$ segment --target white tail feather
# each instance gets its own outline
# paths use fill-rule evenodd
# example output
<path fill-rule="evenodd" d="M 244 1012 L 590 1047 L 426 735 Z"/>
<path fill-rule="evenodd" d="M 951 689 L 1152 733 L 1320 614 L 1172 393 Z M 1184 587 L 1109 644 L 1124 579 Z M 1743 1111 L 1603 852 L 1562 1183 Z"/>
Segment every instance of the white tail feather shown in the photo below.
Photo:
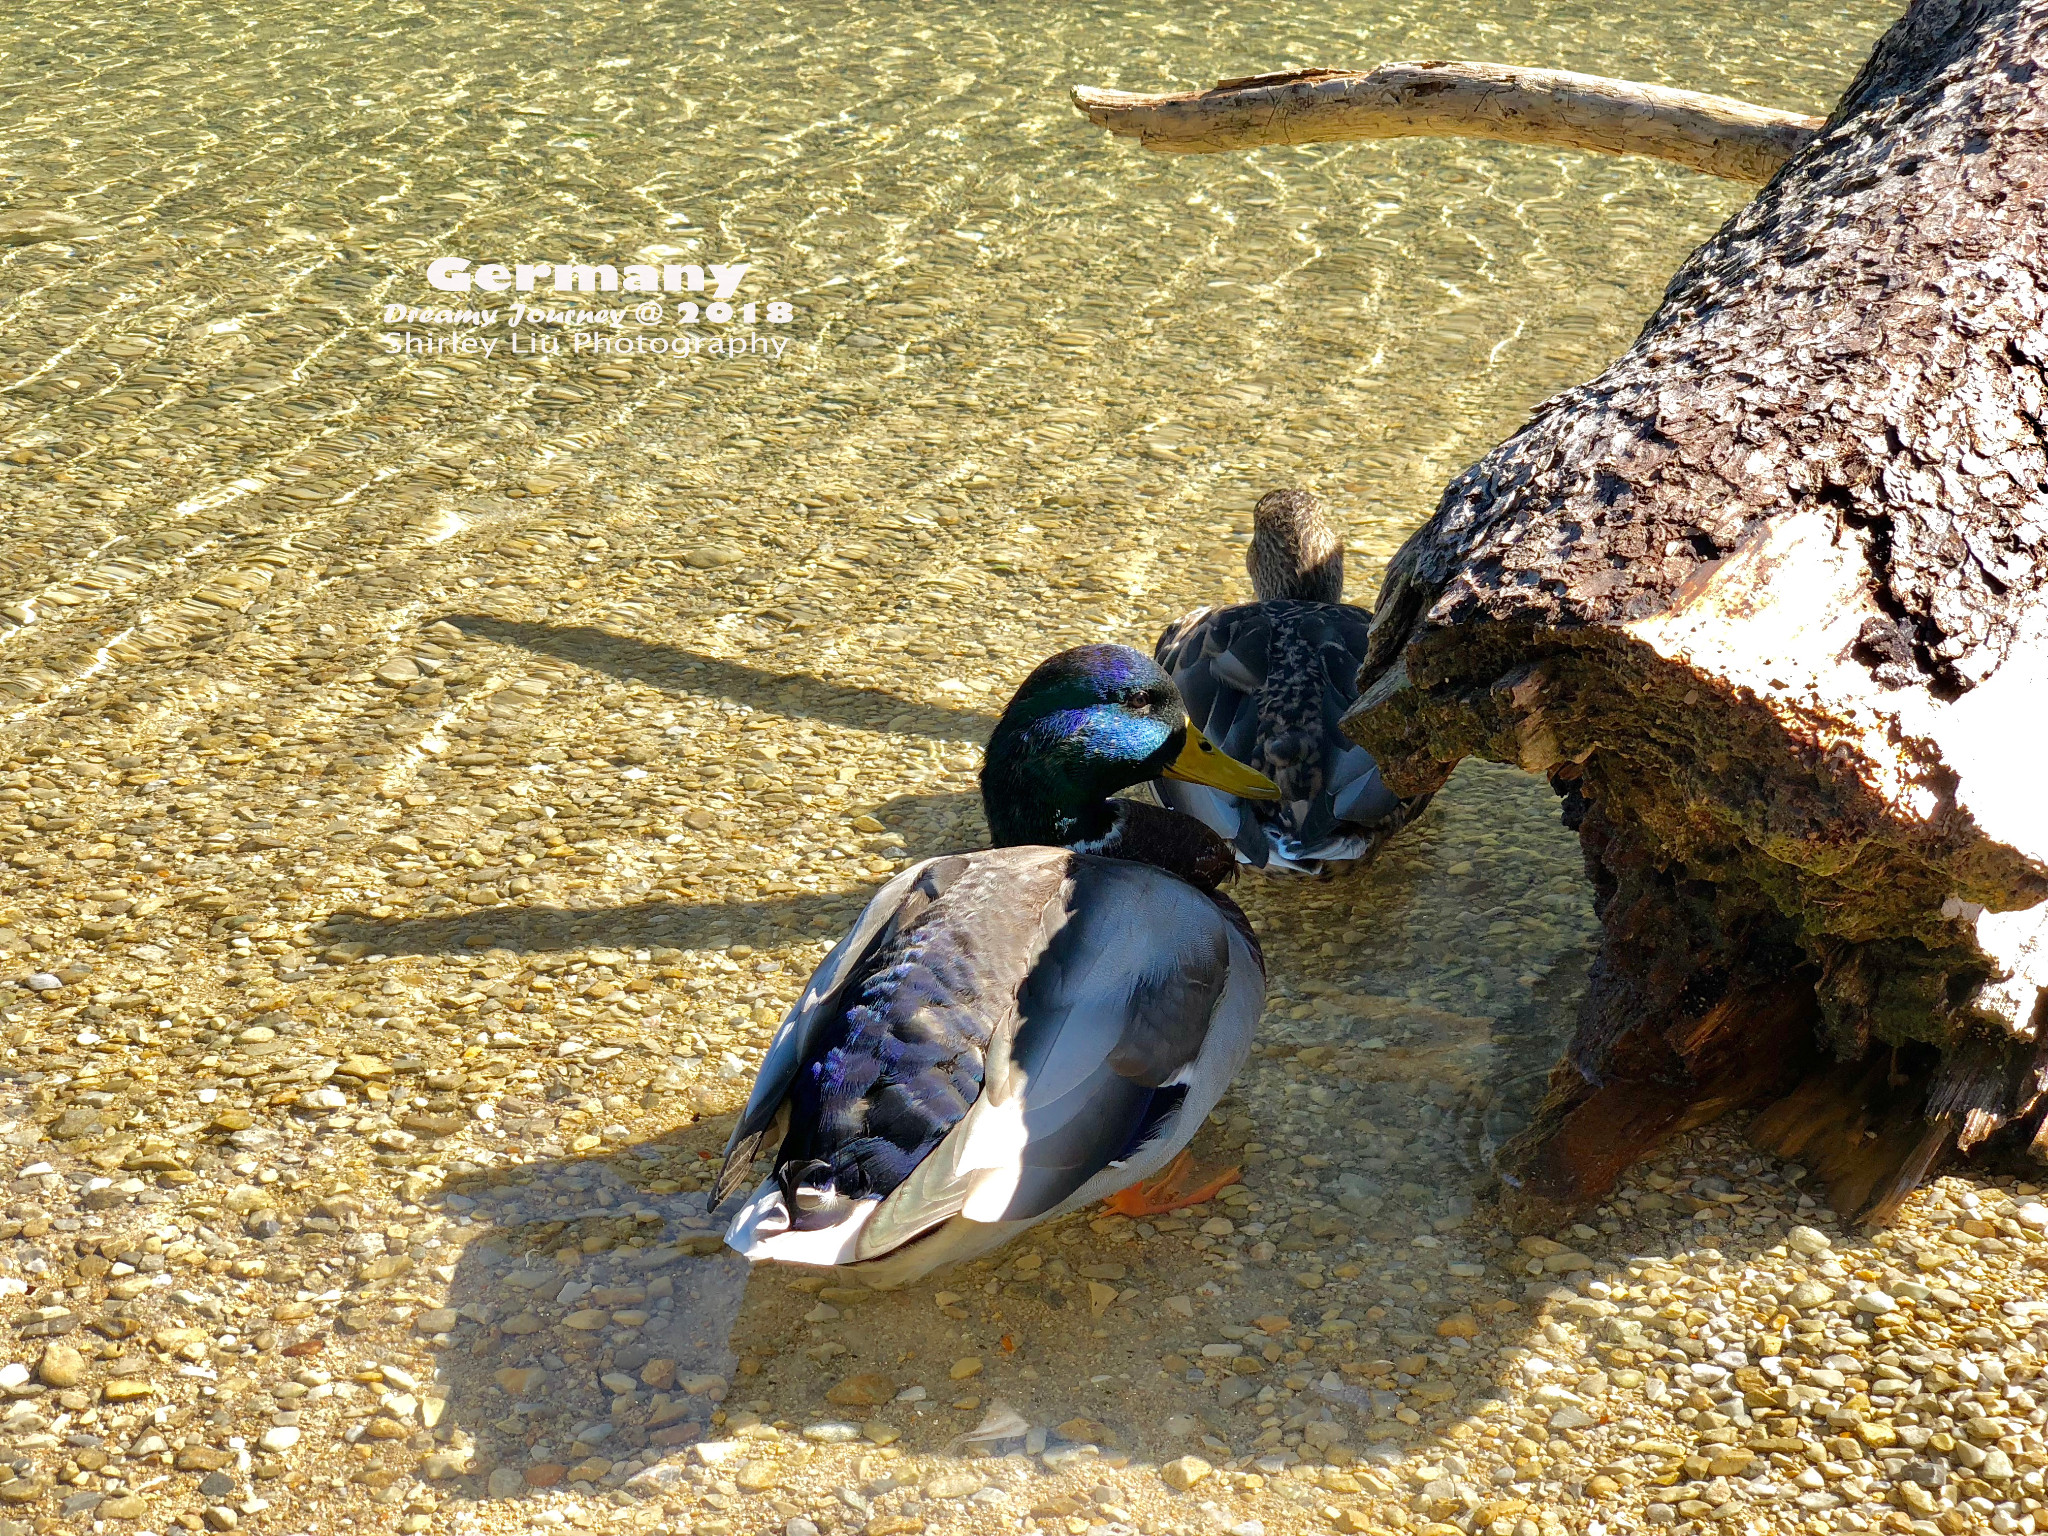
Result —
<path fill-rule="evenodd" d="M 867 1199 L 850 1204 L 833 1224 L 812 1230 L 792 1231 L 780 1186 L 772 1179 L 764 1182 L 735 1216 L 726 1233 L 727 1244 L 753 1263 L 769 1261 L 818 1266 L 836 1266 L 855 1262 L 857 1243 L 881 1202 Z"/>

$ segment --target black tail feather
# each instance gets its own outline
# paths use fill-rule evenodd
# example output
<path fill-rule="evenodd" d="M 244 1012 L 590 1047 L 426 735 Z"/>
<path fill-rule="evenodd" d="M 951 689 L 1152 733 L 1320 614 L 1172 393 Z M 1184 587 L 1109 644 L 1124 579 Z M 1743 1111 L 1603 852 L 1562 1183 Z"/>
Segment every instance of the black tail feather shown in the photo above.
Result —
<path fill-rule="evenodd" d="M 751 1175 L 752 1167 L 770 1133 L 769 1129 L 747 1136 L 729 1148 L 712 1188 L 709 1204 L 714 1209 L 732 1195 Z"/>

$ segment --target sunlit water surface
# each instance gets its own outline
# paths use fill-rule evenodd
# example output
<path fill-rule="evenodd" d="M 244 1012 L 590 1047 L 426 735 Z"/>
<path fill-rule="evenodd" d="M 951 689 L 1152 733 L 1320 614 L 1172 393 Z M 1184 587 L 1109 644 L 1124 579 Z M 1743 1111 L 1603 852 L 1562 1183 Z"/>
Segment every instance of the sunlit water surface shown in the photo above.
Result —
<path fill-rule="evenodd" d="M 1150 639 L 1193 604 L 1239 596 L 1251 503 L 1275 485 L 1314 485 L 1348 532 L 1358 601 L 1449 480 L 1553 391 L 1597 373 L 1653 311 L 1666 278 L 1748 191 L 1651 162 L 1473 143 L 1412 141 L 1170 160 L 1102 135 L 1066 104 L 1071 83 L 1162 89 L 1277 68 L 1454 56 L 1574 68 L 1826 111 L 1888 17 L 1888 6 L 1795 0 L 1609 7 L 1568 0 L 1504 4 L 755 4 L 94 4 L 48 0 L 0 18 L 0 200 L 85 220 L 68 238 L 0 249 L 0 614 L 0 676 L 19 730 L 124 722 L 139 763 L 195 709 L 241 729 L 350 731 L 365 673 L 287 695 L 279 672 L 238 666 L 233 697 L 162 694 L 237 626 L 365 668 L 407 627 L 459 607 L 629 636 L 943 706 L 952 745 L 875 720 L 853 777 L 698 779 L 706 805 L 749 827 L 905 805 L 912 850 L 978 835 L 963 754 L 1034 659 L 1081 638 Z M 1576 851 L 1544 786 L 1508 770 L 1469 766 L 1373 871 L 1332 885 L 1244 888 L 1275 958 L 1270 1042 L 1344 1042 L 1371 1092 L 1279 1097 L 1262 1134 L 1283 1151 L 1320 1143 L 1327 1113 L 1382 1150 L 1368 1171 L 1436 1199 L 1519 1122 L 1554 1051 L 1593 925 Z M 751 263 L 740 298 L 793 304 L 782 357 L 388 356 L 384 305 L 444 302 L 423 280 L 427 260 L 625 262 Z M 708 852 L 701 898 L 743 899 L 760 867 L 720 868 Z M 600 740 L 615 717 L 563 694 L 556 719 Z"/>

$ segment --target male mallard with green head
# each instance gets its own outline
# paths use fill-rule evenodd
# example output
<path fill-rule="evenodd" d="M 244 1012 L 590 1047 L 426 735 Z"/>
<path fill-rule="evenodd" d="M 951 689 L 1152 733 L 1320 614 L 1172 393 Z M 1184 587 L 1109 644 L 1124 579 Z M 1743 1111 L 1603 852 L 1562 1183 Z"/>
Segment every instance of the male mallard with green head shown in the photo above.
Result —
<path fill-rule="evenodd" d="M 714 1203 L 741 1189 L 756 1158 L 772 1157 L 772 1169 L 732 1219 L 726 1241 L 751 1260 L 851 1267 L 873 1286 L 895 1285 L 998 1246 L 1020 1231 L 1158 1174 L 1186 1145 L 1244 1062 L 1264 999 L 1264 961 L 1243 912 L 1216 888 L 1236 867 L 1232 852 L 1199 821 L 1115 793 L 1159 776 L 1252 797 L 1274 794 L 1272 783 L 1218 752 L 1188 720 L 1178 690 L 1159 666 L 1127 647 L 1093 644 L 1057 654 L 1032 672 L 1009 703 L 989 742 L 981 786 L 994 848 L 922 860 L 888 882 L 817 970 L 772 1041 L 714 1187 Z"/>
<path fill-rule="evenodd" d="M 1198 818 L 1234 846 L 1240 862 L 1268 870 L 1321 875 L 1336 863 L 1364 859 L 1427 804 L 1427 795 L 1404 801 L 1384 785 L 1371 754 L 1342 736 L 1338 723 L 1356 696 L 1356 678 L 1366 653 L 1371 613 L 1342 603 L 1344 550 L 1340 539 L 1307 489 L 1271 491 L 1257 503 L 1247 565 L 1257 600 L 1221 609 L 1201 608 L 1165 630 L 1154 653 L 1180 690 L 1191 716 L 1226 753 L 1269 776 L 1281 789 L 1277 801 L 1261 802 L 1200 786 L 1161 781 L 1153 786 L 1162 803 Z"/>

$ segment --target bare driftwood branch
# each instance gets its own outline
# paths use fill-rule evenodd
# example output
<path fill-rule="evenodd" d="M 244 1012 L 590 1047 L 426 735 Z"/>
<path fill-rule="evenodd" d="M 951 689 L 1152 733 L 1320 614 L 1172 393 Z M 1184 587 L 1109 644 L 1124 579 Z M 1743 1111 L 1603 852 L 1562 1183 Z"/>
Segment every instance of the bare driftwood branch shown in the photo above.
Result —
<path fill-rule="evenodd" d="M 1461 61 L 1392 62 L 1365 73 L 1318 69 L 1222 81 L 1206 92 L 1151 96 L 1079 86 L 1072 90 L 1074 105 L 1098 125 L 1164 153 L 1210 153 L 1266 146 L 1423 136 L 1459 136 L 1658 158 L 1726 179 L 1761 184 L 1820 130 L 1822 119 L 1758 106 L 1726 97 L 1570 72 Z"/>
<path fill-rule="evenodd" d="M 1758 1108 L 1751 1136 L 1826 1178 L 1838 1210 L 1882 1221 L 1939 1160 L 1987 1141 L 2048 1147 L 2048 793 L 2048 282 L 2048 0 L 1918 0 L 1880 43 L 1819 137 L 1682 267 L 1635 346 L 1599 378 L 1540 405 L 1529 424 L 1450 485 L 1435 516 L 1391 562 L 1348 728 L 1403 796 L 1434 792 L 1467 754 L 1548 774 L 1580 835 L 1606 933 L 1576 1037 L 1534 1124 L 1502 1153 L 1509 1208 L 1525 1228 L 1554 1228 L 1665 1137 L 1739 1106 Z"/>

